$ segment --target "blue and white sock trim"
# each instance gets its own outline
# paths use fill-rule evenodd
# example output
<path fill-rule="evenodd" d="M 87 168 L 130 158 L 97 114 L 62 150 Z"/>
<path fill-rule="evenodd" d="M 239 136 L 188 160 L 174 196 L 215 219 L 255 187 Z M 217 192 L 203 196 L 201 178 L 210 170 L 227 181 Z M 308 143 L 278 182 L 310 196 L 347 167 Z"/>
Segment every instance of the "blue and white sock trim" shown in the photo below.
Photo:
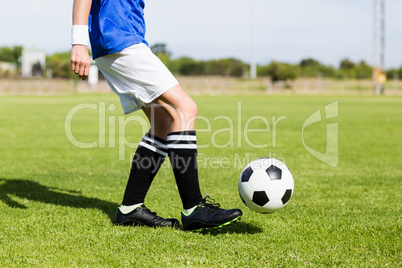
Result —
<path fill-rule="evenodd" d="M 163 156 L 166 156 L 168 151 L 168 147 L 166 143 L 166 141 L 155 136 L 153 136 L 148 133 L 146 133 L 139 144 L 139 145 L 159 154 Z"/>
<path fill-rule="evenodd" d="M 173 132 L 169 134 L 168 135 L 167 139 L 168 143 L 168 149 L 197 149 L 196 138 L 196 132 L 193 130 L 189 131 Z"/>

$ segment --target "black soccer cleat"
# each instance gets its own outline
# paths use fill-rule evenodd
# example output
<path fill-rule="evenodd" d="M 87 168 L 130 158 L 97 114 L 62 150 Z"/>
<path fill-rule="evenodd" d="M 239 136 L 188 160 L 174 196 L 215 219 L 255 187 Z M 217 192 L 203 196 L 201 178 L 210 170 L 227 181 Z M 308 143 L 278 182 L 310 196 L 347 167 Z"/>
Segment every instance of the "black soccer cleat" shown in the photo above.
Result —
<path fill-rule="evenodd" d="M 122 213 L 118 207 L 115 216 L 115 223 L 118 225 L 134 225 L 154 227 L 177 227 L 179 224 L 179 220 L 172 218 L 168 218 L 166 219 L 156 215 L 156 213 L 149 210 L 145 205 L 141 205 L 129 213 L 125 214 Z"/>
<path fill-rule="evenodd" d="M 206 229 L 217 229 L 230 224 L 236 222 L 241 219 L 242 213 L 241 209 L 232 209 L 228 210 L 220 208 L 220 204 L 213 202 L 215 201 L 207 196 L 197 206 L 191 214 L 185 215 L 182 211 L 182 222 L 184 230 L 196 232 L 200 232 Z"/>

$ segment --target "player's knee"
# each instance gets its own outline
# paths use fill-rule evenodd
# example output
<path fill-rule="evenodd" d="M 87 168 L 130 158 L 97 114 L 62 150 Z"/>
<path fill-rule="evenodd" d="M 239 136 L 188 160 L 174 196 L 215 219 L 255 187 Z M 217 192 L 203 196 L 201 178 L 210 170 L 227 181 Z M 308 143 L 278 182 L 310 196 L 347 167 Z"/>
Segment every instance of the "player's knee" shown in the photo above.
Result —
<path fill-rule="evenodd" d="M 170 113 L 169 113 L 172 119 L 172 124 L 176 125 L 180 124 L 180 128 L 184 129 L 193 128 L 195 119 L 196 119 L 197 114 L 198 110 L 196 103 L 191 99 L 184 102 L 182 102 L 181 105 L 172 109 Z"/>
<path fill-rule="evenodd" d="M 196 116 L 198 112 L 198 108 L 196 103 L 192 100 L 190 100 L 192 101 L 187 104 L 187 116 L 185 117 L 190 118 L 196 117 Z"/>
<path fill-rule="evenodd" d="M 198 109 L 196 103 L 192 100 L 188 102 L 187 101 L 186 105 L 183 119 L 186 121 L 182 122 L 183 123 L 185 124 L 185 129 L 190 129 L 194 128 L 194 124 L 198 111 Z"/>
<path fill-rule="evenodd" d="M 174 113 L 171 113 L 173 120 L 180 120 L 192 118 L 196 116 L 198 111 L 198 109 L 196 103 L 192 100 L 188 101 L 187 101 L 178 107 L 175 107 L 174 109 Z"/>

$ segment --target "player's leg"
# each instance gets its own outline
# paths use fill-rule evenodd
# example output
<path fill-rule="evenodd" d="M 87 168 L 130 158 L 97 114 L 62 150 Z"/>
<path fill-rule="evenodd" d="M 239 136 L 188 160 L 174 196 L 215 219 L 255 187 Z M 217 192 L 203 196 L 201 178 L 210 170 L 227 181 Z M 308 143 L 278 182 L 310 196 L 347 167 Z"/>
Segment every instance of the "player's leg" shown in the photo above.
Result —
<path fill-rule="evenodd" d="M 146 195 L 153 180 L 163 163 L 168 152 L 166 139 L 169 132 L 172 120 L 165 110 L 157 105 L 154 105 L 150 107 L 142 107 L 143 110 L 150 122 L 151 126 L 150 130 L 145 134 L 138 146 L 132 162 L 131 170 L 125 192 L 122 204 L 125 206 L 131 206 L 143 203 Z"/>
<path fill-rule="evenodd" d="M 197 113 L 197 106 L 193 100 L 187 95 L 179 85 L 177 85 L 167 91 L 153 102 L 162 108 L 171 119 L 171 125 L 169 133 L 167 133 L 168 153 L 172 168 L 175 176 L 176 182 L 183 205 L 183 209 L 189 209 L 195 206 L 202 201 L 202 197 L 199 186 L 197 162 L 197 155 L 196 134 L 194 128 L 194 123 Z M 160 132 L 159 128 L 160 124 L 155 124 L 155 132 Z"/>
<path fill-rule="evenodd" d="M 157 105 L 154 105 L 150 107 L 142 107 L 142 109 L 148 118 L 151 124 L 151 128 L 144 136 L 138 146 L 133 159 L 130 173 L 124 195 L 123 201 L 115 217 L 124 221 L 127 220 L 125 215 L 138 208 L 142 207 L 147 193 L 153 180 L 164 161 L 167 154 L 167 143 L 166 138 L 167 134 L 170 130 L 172 119 L 165 111 L 165 110 Z M 152 224 L 167 226 L 172 225 L 177 225 L 178 221 L 174 219 L 164 219 L 157 216 Z M 138 218 L 137 221 L 146 222 L 146 219 Z"/>
<path fill-rule="evenodd" d="M 206 228 L 214 228 L 229 224 L 240 219 L 242 212 L 238 209 L 225 210 L 220 208 L 219 204 L 212 202 L 208 202 L 207 198 L 203 199 L 200 190 L 198 177 L 196 133 L 194 129 L 194 123 L 197 113 L 197 107 L 194 101 L 178 85 L 170 89 L 159 97 L 154 102 L 164 108 L 167 114 L 172 118 L 171 127 L 171 132 L 167 134 L 168 149 L 168 153 L 180 195 L 183 204 L 182 219 L 184 230 L 200 230 Z M 157 129 L 160 124 L 155 124 L 155 131 L 159 132 Z"/>
<path fill-rule="evenodd" d="M 126 187 L 122 204 L 118 209 L 116 213 L 116 224 L 136 224 L 147 225 L 152 227 L 167 226 L 172 227 L 177 226 L 179 222 L 175 219 L 165 219 L 156 215 L 145 207 L 144 202 L 147 193 L 152 182 L 163 163 L 167 153 L 167 143 L 165 139 L 162 139 L 148 132 L 144 136 L 138 146 L 133 159 L 128 181 Z"/>

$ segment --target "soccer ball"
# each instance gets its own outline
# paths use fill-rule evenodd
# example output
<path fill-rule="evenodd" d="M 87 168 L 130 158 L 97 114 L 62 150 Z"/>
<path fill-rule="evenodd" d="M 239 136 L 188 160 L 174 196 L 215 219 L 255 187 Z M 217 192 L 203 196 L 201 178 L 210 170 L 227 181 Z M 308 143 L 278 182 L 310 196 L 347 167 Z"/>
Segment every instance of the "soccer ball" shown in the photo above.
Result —
<path fill-rule="evenodd" d="M 289 201 L 292 196 L 294 189 L 294 181 L 291 173 L 284 163 L 274 158 L 261 158 L 251 162 L 244 168 L 239 177 L 238 186 L 240 196 L 245 205 L 252 210 L 261 213 L 272 213 L 284 207 Z"/>

